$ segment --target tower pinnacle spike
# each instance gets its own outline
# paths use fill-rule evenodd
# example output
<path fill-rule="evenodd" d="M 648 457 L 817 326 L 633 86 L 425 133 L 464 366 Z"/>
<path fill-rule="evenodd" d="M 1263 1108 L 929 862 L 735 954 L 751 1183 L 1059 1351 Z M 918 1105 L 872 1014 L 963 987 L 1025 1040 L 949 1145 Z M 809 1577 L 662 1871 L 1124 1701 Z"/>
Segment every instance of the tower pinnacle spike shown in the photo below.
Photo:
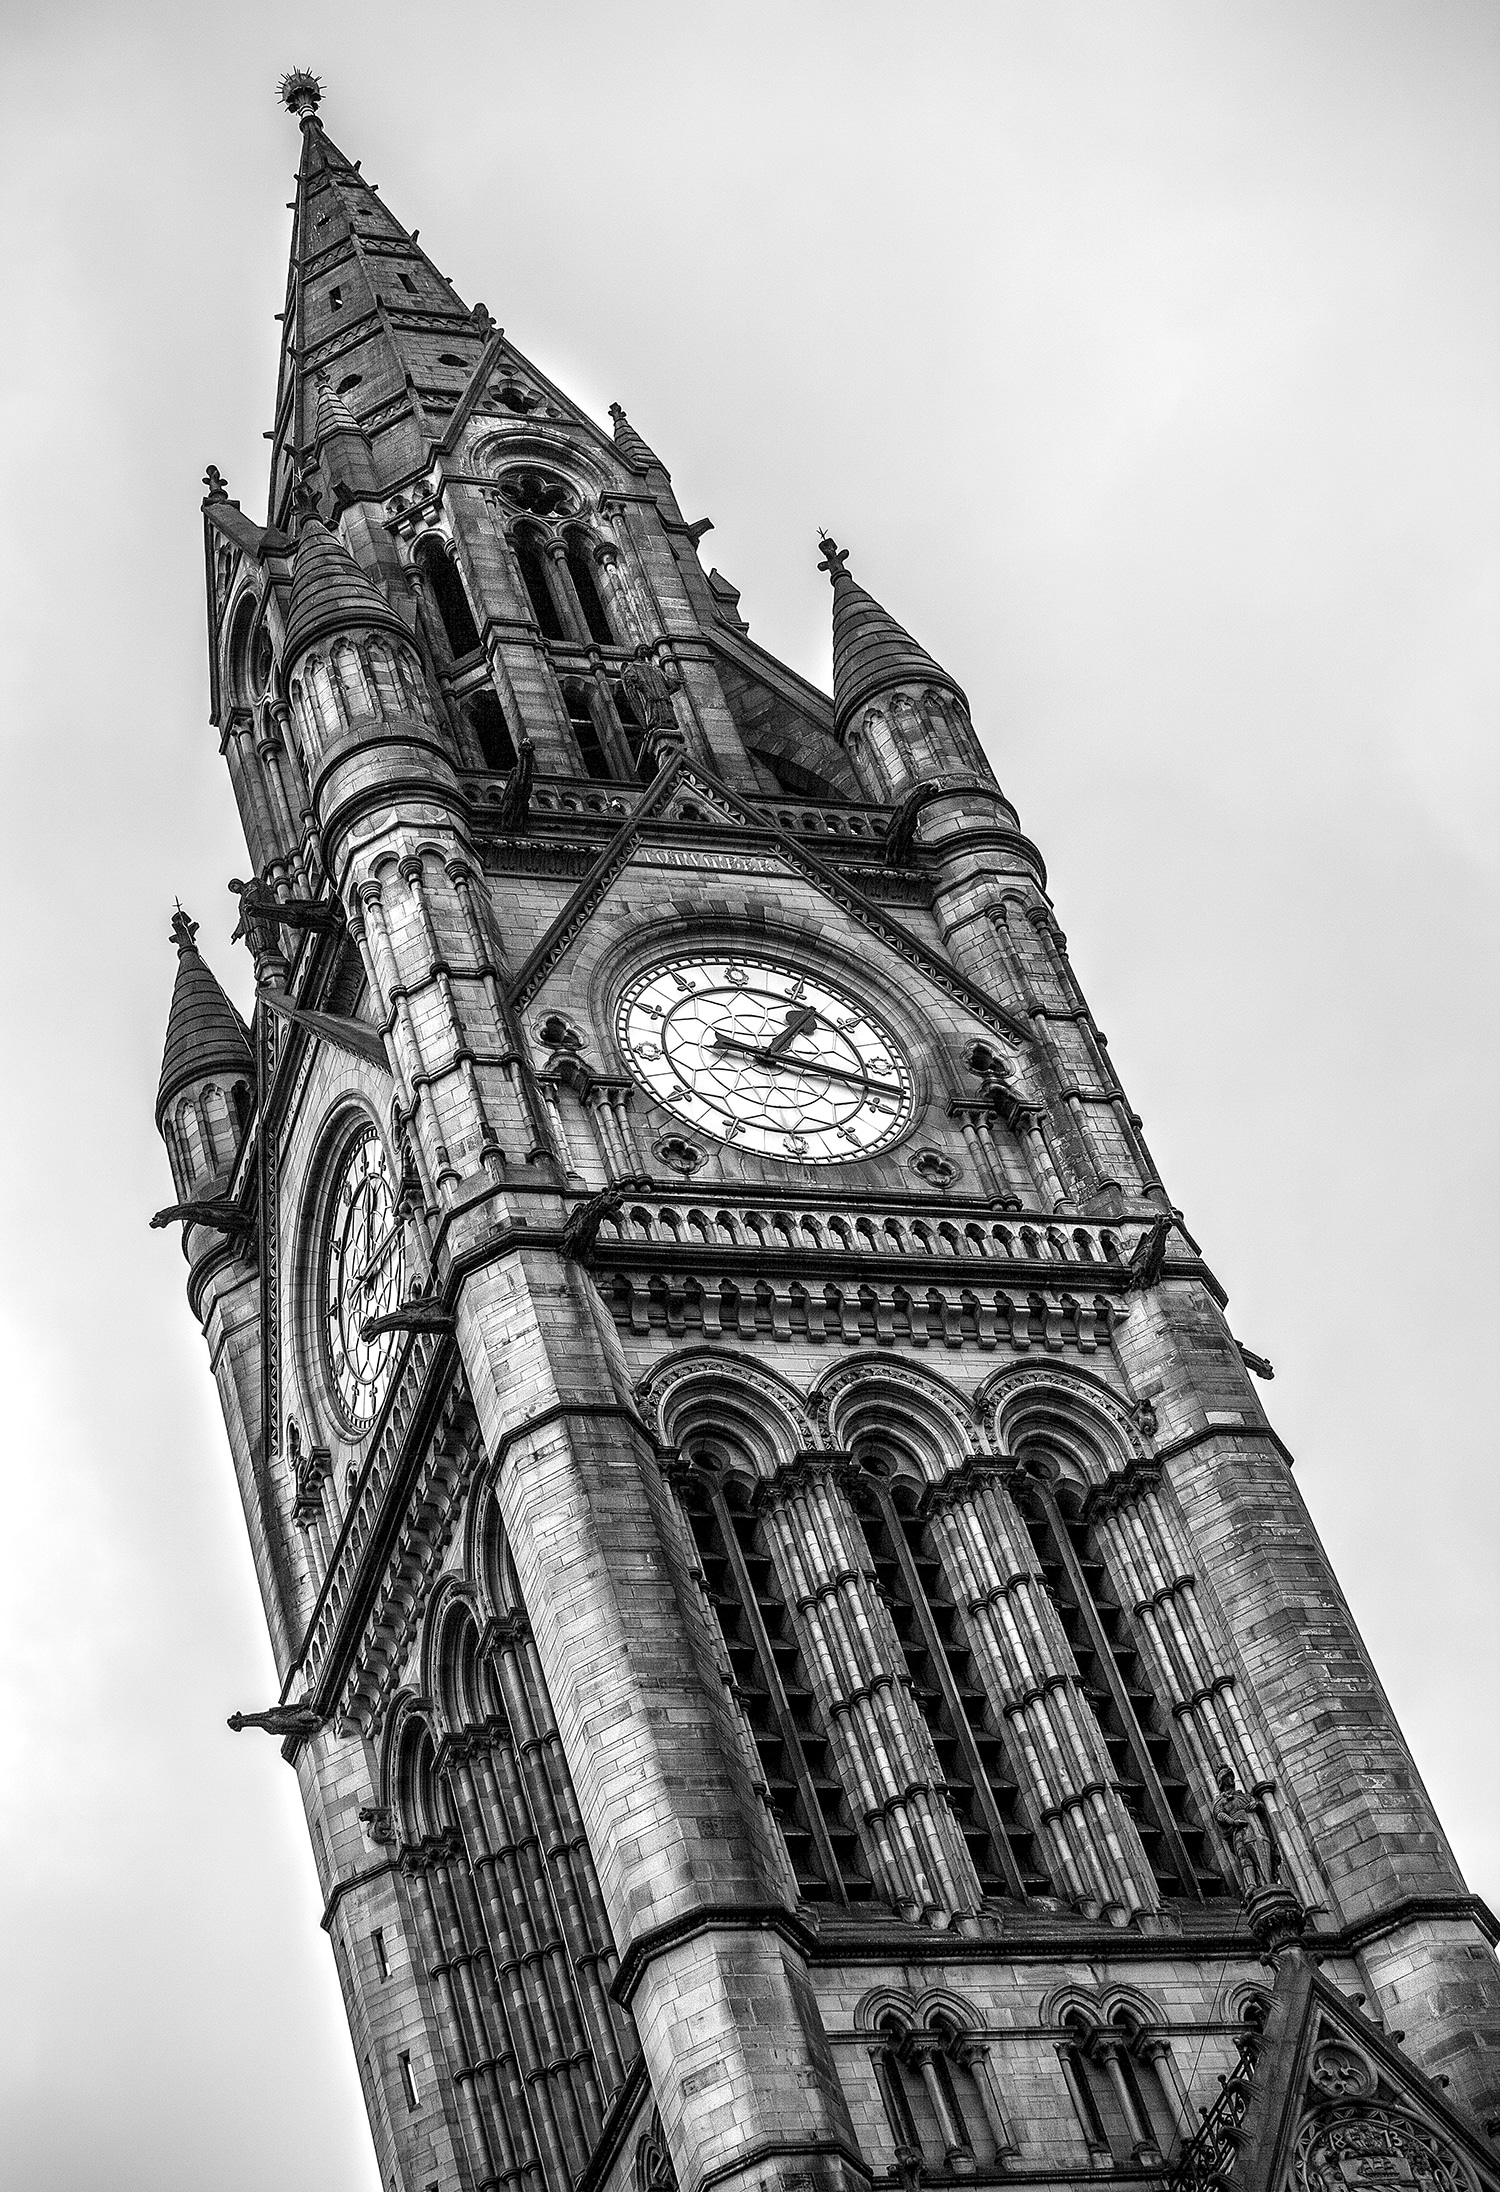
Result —
<path fill-rule="evenodd" d="M 195 941 L 199 926 L 185 911 L 177 899 L 169 936 L 181 955 L 196 948 Z"/>
<path fill-rule="evenodd" d="M 819 546 L 824 555 L 817 568 L 828 573 L 831 583 L 836 584 L 841 575 L 849 575 L 843 570 L 848 558 L 848 551 L 840 549 L 835 541 L 820 528 Z"/>
<path fill-rule="evenodd" d="M 278 84 L 278 93 L 288 109 L 304 123 L 314 118 L 323 95 L 324 86 L 321 79 L 308 69 L 294 69 L 283 75 Z"/>

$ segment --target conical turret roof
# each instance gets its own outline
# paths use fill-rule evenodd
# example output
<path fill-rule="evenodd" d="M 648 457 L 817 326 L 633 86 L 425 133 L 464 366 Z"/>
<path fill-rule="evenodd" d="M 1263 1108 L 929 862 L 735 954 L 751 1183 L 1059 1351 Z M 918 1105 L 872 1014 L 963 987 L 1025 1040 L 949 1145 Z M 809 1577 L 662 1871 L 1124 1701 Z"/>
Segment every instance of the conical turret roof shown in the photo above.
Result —
<path fill-rule="evenodd" d="M 825 535 L 819 542 L 825 560 L 818 567 L 828 571 L 833 585 L 833 680 L 836 725 L 841 732 L 862 706 L 882 691 L 910 683 L 936 684 L 953 693 L 967 708 L 967 699 L 961 687 L 845 569 L 847 554 Z"/>
<path fill-rule="evenodd" d="M 315 410 L 315 446 L 319 451 L 327 441 L 341 434 L 352 434 L 365 441 L 367 437 L 342 396 L 338 393 L 326 372 L 321 372 L 317 379 L 317 394 Z"/>
<path fill-rule="evenodd" d="M 168 1019 L 156 1108 L 157 1125 L 173 1098 L 192 1081 L 211 1076 L 254 1076 L 253 1059 L 246 1025 L 200 955 L 194 943 L 198 925 L 179 909 L 173 920 L 171 934 L 180 958 Z"/>
<path fill-rule="evenodd" d="M 396 611 L 344 547 L 315 514 L 303 517 L 293 563 L 283 658 L 289 670 L 298 655 L 319 638 L 338 631 L 384 627 L 405 638 L 409 636 Z"/>

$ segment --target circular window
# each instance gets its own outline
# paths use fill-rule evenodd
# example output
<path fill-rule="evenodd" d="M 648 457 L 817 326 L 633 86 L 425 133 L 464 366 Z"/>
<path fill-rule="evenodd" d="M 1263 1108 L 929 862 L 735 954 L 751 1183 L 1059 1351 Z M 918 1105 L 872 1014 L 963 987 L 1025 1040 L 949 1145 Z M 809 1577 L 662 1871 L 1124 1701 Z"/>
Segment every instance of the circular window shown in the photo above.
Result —
<path fill-rule="evenodd" d="M 541 517 L 571 515 L 579 509 L 580 499 L 575 489 L 560 476 L 536 466 L 522 466 L 503 473 L 499 484 L 506 498 L 517 507 Z"/>

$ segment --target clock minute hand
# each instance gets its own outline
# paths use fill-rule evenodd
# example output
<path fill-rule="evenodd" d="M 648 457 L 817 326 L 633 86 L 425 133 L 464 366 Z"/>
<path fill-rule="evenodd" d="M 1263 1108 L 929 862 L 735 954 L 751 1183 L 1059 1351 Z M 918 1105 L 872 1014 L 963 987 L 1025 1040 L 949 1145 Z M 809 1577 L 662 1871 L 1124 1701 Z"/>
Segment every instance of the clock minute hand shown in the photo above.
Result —
<path fill-rule="evenodd" d="M 746 1043 L 717 1033 L 714 1038 L 715 1047 L 742 1055 L 762 1063 L 782 1068 L 788 1067 L 805 1074 L 816 1074 L 862 1088 L 872 1093 L 898 1097 L 904 1093 L 899 1086 L 875 1081 L 865 1074 L 852 1072 L 840 1067 L 797 1057 L 788 1052 L 777 1053 L 770 1049 Z"/>
<path fill-rule="evenodd" d="M 403 1221 L 398 1219 L 372 1253 L 362 1270 L 356 1274 L 354 1284 L 359 1287 L 365 1284 L 389 1250 L 391 1246 L 399 1237 Z"/>

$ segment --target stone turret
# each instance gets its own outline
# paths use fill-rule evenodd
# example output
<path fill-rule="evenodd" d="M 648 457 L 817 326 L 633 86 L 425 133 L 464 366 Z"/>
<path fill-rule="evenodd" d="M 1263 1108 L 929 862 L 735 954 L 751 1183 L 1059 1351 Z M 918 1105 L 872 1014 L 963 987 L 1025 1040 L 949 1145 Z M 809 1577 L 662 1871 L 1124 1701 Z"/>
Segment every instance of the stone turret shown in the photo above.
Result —
<path fill-rule="evenodd" d="M 994 791 L 990 767 L 972 727 L 964 690 L 846 570 L 847 552 L 825 535 L 819 543 L 833 588 L 833 670 L 835 727 L 870 798 L 898 803 L 919 787 L 974 782 Z"/>
<path fill-rule="evenodd" d="M 156 1124 L 166 1145 L 178 1196 L 184 1199 L 205 1197 L 225 1185 L 250 1107 L 254 1078 L 253 1058 L 246 1026 L 196 948 L 197 925 L 179 908 L 170 929 L 180 960 L 170 1008 L 156 1106 Z"/>
<path fill-rule="evenodd" d="M 293 720 L 319 821 L 327 828 L 331 795 L 336 805 L 371 774 L 365 757 L 373 740 L 387 747 L 398 738 L 407 752 L 401 764 L 388 752 L 386 764 L 418 768 L 451 792 L 455 781 L 423 666 L 410 632 L 396 609 L 319 517 L 309 483 L 298 492 L 304 506 L 293 563 L 282 648 L 282 666 Z"/>

